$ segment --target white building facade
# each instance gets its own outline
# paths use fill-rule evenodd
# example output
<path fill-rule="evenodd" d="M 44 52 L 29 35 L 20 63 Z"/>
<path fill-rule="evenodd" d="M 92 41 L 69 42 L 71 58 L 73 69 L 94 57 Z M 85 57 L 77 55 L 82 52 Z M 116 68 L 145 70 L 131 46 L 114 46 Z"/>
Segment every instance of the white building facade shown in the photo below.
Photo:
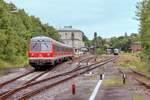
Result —
<path fill-rule="evenodd" d="M 81 49 L 79 48 L 84 47 L 83 37 L 84 33 L 80 30 L 72 28 L 72 26 L 66 26 L 63 28 L 61 28 L 57 30 L 60 35 L 61 35 L 61 39 L 63 42 L 64 43 L 70 46 L 71 46 L 76 50 Z"/>

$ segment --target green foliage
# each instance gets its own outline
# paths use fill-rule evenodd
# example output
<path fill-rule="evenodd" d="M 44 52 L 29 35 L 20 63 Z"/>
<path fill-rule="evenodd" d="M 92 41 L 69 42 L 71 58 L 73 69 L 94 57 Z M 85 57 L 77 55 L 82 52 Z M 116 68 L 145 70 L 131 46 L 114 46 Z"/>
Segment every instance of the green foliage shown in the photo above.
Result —
<path fill-rule="evenodd" d="M 103 38 L 99 36 L 97 38 L 97 34 L 96 36 L 93 40 L 89 40 L 84 34 L 83 39 L 84 43 L 85 41 L 85 46 L 89 46 L 87 47 L 93 46 L 91 45 L 98 47 L 96 48 L 103 47 L 104 43 L 105 42 Z"/>
<path fill-rule="evenodd" d="M 2 0 L 0 0 L 0 59 L 9 61 L 15 63 L 22 62 L 24 60 L 25 60 L 26 53 L 28 49 L 28 42 L 31 37 L 38 35 L 45 35 L 57 40 L 60 40 L 60 37 L 55 29 L 47 24 L 43 24 L 40 20 L 40 19 L 34 16 L 30 16 L 22 9 L 17 9 L 15 5 L 11 3 L 10 4 L 6 3 Z M 17 61 L 19 60 L 23 60 L 21 61 Z"/>
<path fill-rule="evenodd" d="M 96 54 L 100 54 L 99 55 L 107 53 L 106 52 L 106 48 L 104 47 L 100 48 L 97 48 L 96 50 Z"/>
<path fill-rule="evenodd" d="M 96 46 L 98 48 L 100 48 L 104 46 L 104 41 L 102 37 L 98 36 L 99 37 L 95 37 L 92 41 L 92 44 Z"/>
<path fill-rule="evenodd" d="M 140 22 L 140 30 L 141 38 L 143 49 L 143 53 L 145 54 L 145 58 L 149 60 L 150 60 L 150 0 L 143 0 L 139 2 L 137 6 L 137 11 L 138 9 L 137 14 L 138 19 Z"/>
<path fill-rule="evenodd" d="M 139 71 L 141 71 L 146 74 L 149 74 L 150 72 L 150 66 L 149 68 L 150 62 L 149 61 L 145 61 L 144 59 L 144 61 L 140 59 L 139 54 L 141 52 L 138 52 L 133 54 L 129 53 L 124 53 L 120 54 L 120 56 L 117 62 L 115 63 L 118 65 L 124 68 L 130 68 L 128 67 L 133 68 L 134 68 Z"/>
<path fill-rule="evenodd" d="M 84 34 L 83 39 L 84 42 L 86 47 L 87 46 L 90 47 L 91 46 L 91 42 Z"/>
<path fill-rule="evenodd" d="M 113 48 L 119 48 L 123 51 L 127 51 L 125 52 L 129 51 L 129 49 L 132 43 L 141 40 L 139 38 L 139 34 L 137 34 L 133 33 L 129 36 L 128 37 L 126 33 L 125 36 L 121 36 L 117 38 L 118 37 L 113 37 L 110 39 L 109 46 Z"/>
<path fill-rule="evenodd" d="M 85 46 L 91 47 L 92 46 L 96 46 L 97 50 L 96 48 L 96 54 L 102 54 L 106 53 L 106 48 L 107 48 L 105 44 L 106 44 L 105 38 L 104 40 L 102 37 L 96 35 L 98 34 L 94 33 L 94 37 L 95 36 L 93 40 L 89 40 L 84 34 L 83 39 L 84 43 L 85 41 Z"/>
<path fill-rule="evenodd" d="M 129 36 L 128 37 L 126 32 L 124 36 L 117 37 L 113 37 L 109 39 L 104 39 L 101 37 L 96 35 L 93 40 L 89 40 L 86 36 L 83 37 L 84 43 L 85 41 L 86 46 L 93 46 L 97 47 L 96 53 L 99 54 L 101 54 L 106 53 L 106 49 L 109 48 L 117 48 L 122 50 L 123 51 L 130 51 L 131 44 L 134 42 L 140 41 L 140 34 L 133 33 Z"/>
<path fill-rule="evenodd" d="M 0 59 L 0 70 L 6 67 L 10 66 L 12 65 Z M 1 74 L 1 73 L 0 72 L 0 74 Z"/>

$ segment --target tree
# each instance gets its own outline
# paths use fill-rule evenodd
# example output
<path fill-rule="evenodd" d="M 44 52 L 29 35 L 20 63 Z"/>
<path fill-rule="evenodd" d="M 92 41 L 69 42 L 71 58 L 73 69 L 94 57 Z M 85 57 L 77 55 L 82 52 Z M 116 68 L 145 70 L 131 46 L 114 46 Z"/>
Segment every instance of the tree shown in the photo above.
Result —
<path fill-rule="evenodd" d="M 47 24 L 43 24 L 40 20 L 40 19 L 34 16 L 30 16 L 22 9 L 17 9 L 17 8 L 14 4 L 10 3 L 10 4 L 7 3 L 2 0 L 0 0 L 0 59 L 7 60 L 12 62 L 16 62 L 19 57 L 23 57 L 22 58 L 26 56 L 26 54 L 28 47 L 28 42 L 31 37 L 38 35 L 45 35 L 57 40 L 60 40 L 60 37 L 56 30 L 51 26 L 50 26 Z"/>
<path fill-rule="evenodd" d="M 87 35 L 83 35 L 83 42 L 86 44 L 84 45 L 90 47 L 91 45 L 91 41 L 85 36 Z"/>
<path fill-rule="evenodd" d="M 150 0 L 143 0 L 139 2 L 137 6 L 137 17 L 140 22 L 140 26 L 139 30 L 140 30 L 139 32 L 141 36 L 141 40 L 143 48 L 143 53 L 145 54 L 145 58 L 150 60 Z"/>

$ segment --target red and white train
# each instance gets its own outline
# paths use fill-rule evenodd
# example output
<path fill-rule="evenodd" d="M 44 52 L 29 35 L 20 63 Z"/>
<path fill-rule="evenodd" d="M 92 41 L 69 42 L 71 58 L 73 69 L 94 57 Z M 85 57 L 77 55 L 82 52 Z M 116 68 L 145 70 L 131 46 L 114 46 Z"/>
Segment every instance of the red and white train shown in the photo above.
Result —
<path fill-rule="evenodd" d="M 72 58 L 74 54 L 74 52 L 73 48 L 62 43 L 58 42 L 55 40 L 51 38 L 44 36 L 38 36 L 31 38 L 29 45 L 28 58 L 29 56 L 29 64 L 33 67 L 38 70 L 40 69 L 44 69 L 57 64 L 67 60 L 70 58 Z"/>

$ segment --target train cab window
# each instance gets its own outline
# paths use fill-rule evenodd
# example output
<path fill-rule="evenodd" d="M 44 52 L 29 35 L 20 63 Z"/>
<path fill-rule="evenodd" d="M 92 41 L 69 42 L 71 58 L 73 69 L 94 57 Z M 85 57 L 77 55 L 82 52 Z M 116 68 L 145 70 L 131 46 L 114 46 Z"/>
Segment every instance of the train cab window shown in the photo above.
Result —
<path fill-rule="evenodd" d="M 51 47 L 50 48 L 50 43 L 48 42 L 42 42 L 41 45 L 41 51 L 50 51 Z"/>
<path fill-rule="evenodd" d="M 51 47 L 50 42 L 41 41 L 43 42 L 40 41 L 36 42 L 38 41 L 34 42 L 31 42 L 31 50 L 34 51 L 38 52 L 41 51 L 50 51 L 51 49 Z"/>
<path fill-rule="evenodd" d="M 31 50 L 34 51 L 40 51 L 40 43 L 36 42 L 32 42 L 31 45 Z"/>

